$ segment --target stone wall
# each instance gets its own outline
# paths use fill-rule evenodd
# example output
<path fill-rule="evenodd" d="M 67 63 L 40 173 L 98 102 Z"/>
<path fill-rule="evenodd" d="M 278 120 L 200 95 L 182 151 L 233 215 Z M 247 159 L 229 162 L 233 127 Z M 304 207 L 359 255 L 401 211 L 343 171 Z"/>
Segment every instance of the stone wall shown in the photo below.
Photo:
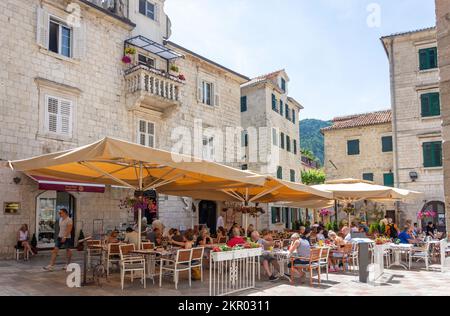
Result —
<path fill-rule="evenodd" d="M 450 209 L 450 8 L 448 0 L 436 0 L 437 31 L 439 58 L 440 72 L 440 87 L 443 128 L 442 129 L 444 143 L 443 145 L 444 167 L 444 182 L 446 206 L 447 210 Z M 446 212 L 446 223 L 447 227 L 450 227 L 450 212 Z"/>
<path fill-rule="evenodd" d="M 82 24 L 86 27 L 84 35 L 79 41 L 84 45 L 85 53 L 76 58 L 67 58 L 48 51 L 38 45 L 36 40 L 38 0 L 6 0 L 0 2 L 0 52 L 3 57 L 3 63 L 0 69 L 0 160 L 15 160 L 71 148 L 94 142 L 106 136 L 115 137 L 134 142 L 137 138 L 137 123 L 139 118 L 156 122 L 156 144 L 158 148 L 170 150 L 176 140 L 171 139 L 173 131 L 180 127 L 185 127 L 192 133 L 195 119 L 201 119 L 205 127 L 215 127 L 223 130 L 227 126 L 240 126 L 240 85 L 243 79 L 199 58 L 186 54 L 186 58 L 179 61 L 179 65 L 187 80 L 183 91 L 181 106 L 165 113 L 159 113 L 141 108 L 129 110 L 126 105 L 124 66 L 121 61 L 124 41 L 132 36 L 132 26 L 108 16 L 93 8 L 81 7 Z M 17 186 L 12 179 L 19 175 L 4 168 L 0 175 L 0 206 L 5 202 L 20 202 L 22 207 L 20 214 L 15 216 L 0 214 L 0 256 L 12 253 L 15 242 L 15 233 L 23 222 L 29 224 L 31 233 L 35 232 L 36 208 L 36 198 L 42 191 L 37 191 L 37 186 L 23 174 L 19 174 L 23 181 Z M 105 194 L 73 194 L 77 199 L 78 222 L 76 229 L 85 228 L 87 232 L 92 231 L 92 219 L 104 219 L 104 226 L 114 227 L 128 218 L 127 211 L 118 209 L 119 200 L 129 194 L 126 190 L 108 188 Z M 73 132 L 70 137 L 49 134 L 44 131 L 44 97 L 46 93 L 72 99 L 74 103 Z M 186 205 L 181 198 L 171 197 L 160 202 L 160 215 L 167 227 L 192 226 L 191 213 L 185 210 Z M 220 102 L 217 107 L 209 107 L 197 102 L 197 85 L 199 73 L 213 79 L 219 88 Z M 65 10 L 66 0 L 42 1 L 45 10 L 65 20 L 67 16 Z M 194 213 L 194 225 L 198 220 Z M 185 140 L 191 140 L 192 134 Z"/>
<path fill-rule="evenodd" d="M 420 97 L 422 93 L 439 92 L 439 69 L 434 69 L 423 71 L 419 71 L 419 50 L 425 48 L 436 47 L 436 32 L 434 28 L 393 36 L 383 39 L 388 51 L 389 58 L 394 66 L 391 75 L 394 90 L 390 92 L 395 96 L 394 113 L 394 122 L 397 132 L 394 136 L 394 148 L 398 162 L 395 172 L 396 176 L 396 185 L 402 188 L 424 192 L 424 199 L 406 204 L 401 202 L 400 209 L 400 216 L 402 220 L 410 219 L 415 220 L 417 214 L 422 208 L 425 202 L 437 201 L 444 202 L 443 168 L 424 168 L 422 146 L 423 142 L 442 141 L 441 125 L 442 117 L 421 118 L 421 108 Z M 416 181 L 411 181 L 410 172 L 417 172 L 419 176 Z M 393 44 L 393 57 L 390 53 Z"/>

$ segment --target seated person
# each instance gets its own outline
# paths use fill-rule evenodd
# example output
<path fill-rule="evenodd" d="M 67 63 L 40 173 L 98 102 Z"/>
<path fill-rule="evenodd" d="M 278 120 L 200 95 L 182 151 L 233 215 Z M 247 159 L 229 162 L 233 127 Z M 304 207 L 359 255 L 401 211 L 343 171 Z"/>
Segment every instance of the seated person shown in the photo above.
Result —
<path fill-rule="evenodd" d="M 247 238 L 251 238 L 251 235 L 255 229 L 254 230 L 254 225 L 252 224 L 250 224 L 247 229 Z"/>
<path fill-rule="evenodd" d="M 321 227 L 319 231 L 316 235 L 316 239 L 319 241 L 320 240 L 324 241 L 325 240 L 324 229 L 322 228 Z"/>
<path fill-rule="evenodd" d="M 352 238 L 351 235 L 351 229 L 349 228 L 350 227 L 344 226 L 341 231 L 342 235 L 343 237 L 344 235 L 344 241 L 349 242 L 350 242 Z"/>
<path fill-rule="evenodd" d="M 331 231 L 328 234 L 328 235 L 332 244 L 336 247 L 338 251 L 332 253 L 332 254 L 329 259 L 331 264 L 330 267 L 330 272 L 334 272 L 339 271 L 339 267 L 338 262 L 340 258 L 343 258 L 344 254 L 340 251 L 347 243 L 343 238 L 338 236 L 335 232 Z"/>
<path fill-rule="evenodd" d="M 243 237 L 241 237 L 241 230 L 239 227 L 235 227 L 232 231 L 232 238 L 227 242 L 227 246 L 232 247 L 236 246 L 237 245 L 242 245 L 246 243 Z"/>
<path fill-rule="evenodd" d="M 169 240 L 172 244 L 180 247 L 184 249 L 192 249 L 194 246 L 194 235 L 192 230 L 189 230 L 184 233 L 183 240 L 182 242 L 179 242 L 172 239 Z"/>
<path fill-rule="evenodd" d="M 180 232 L 179 230 L 174 228 L 170 234 L 170 230 L 169 233 L 169 238 L 173 239 L 175 241 L 181 242 L 183 241 L 183 237 Z"/>
<path fill-rule="evenodd" d="M 416 238 L 415 240 L 412 230 L 414 229 L 411 226 L 407 225 L 403 228 L 405 229 L 398 235 L 398 239 L 399 239 L 401 244 L 413 244 L 417 242 Z"/>
<path fill-rule="evenodd" d="M 220 241 L 223 237 L 227 237 L 227 235 L 226 231 L 224 227 L 219 227 L 217 233 L 216 239 L 216 243 L 220 243 Z"/>
<path fill-rule="evenodd" d="M 124 242 L 128 244 L 134 244 L 136 248 L 138 250 L 139 236 L 138 232 L 134 231 L 133 228 L 129 227 L 126 229 L 126 233 Z"/>
<path fill-rule="evenodd" d="M 149 231 L 147 234 L 147 238 L 148 240 L 156 245 L 158 244 L 157 242 L 157 238 L 160 237 L 162 237 L 162 234 L 159 228 L 160 227 L 156 227 L 152 230 L 154 231 Z"/>
<path fill-rule="evenodd" d="M 268 253 L 264 253 L 260 258 L 260 262 L 261 262 L 264 269 L 269 278 L 270 281 L 275 281 L 279 279 L 278 275 L 273 274 L 270 268 L 271 263 L 276 271 L 280 271 L 280 268 L 278 262 L 274 256 L 272 254 Z M 262 246 L 264 250 L 269 251 L 271 247 L 273 247 L 274 243 L 273 240 L 266 240 L 265 238 L 261 238 L 259 232 L 257 231 L 253 231 L 251 235 L 251 240 L 256 243 L 257 243 Z M 271 237 L 267 239 L 271 239 Z"/>
<path fill-rule="evenodd" d="M 203 228 L 200 233 L 196 241 L 197 246 L 204 246 L 213 244 L 213 241 L 207 229 L 205 228 Z"/>
<path fill-rule="evenodd" d="M 292 242 L 289 248 L 289 254 L 295 258 L 294 262 L 294 266 L 309 265 L 310 255 L 310 244 L 305 237 L 302 238 L 298 233 L 294 233 L 291 237 Z M 307 275 L 301 270 L 300 275 L 301 279 Z M 287 265 L 290 270 L 292 266 L 292 261 Z M 285 275 L 291 278 L 290 273 Z"/>
<path fill-rule="evenodd" d="M 119 243 L 118 236 L 119 236 L 119 232 L 115 230 L 113 231 L 112 231 L 110 235 L 108 237 L 107 236 L 106 243 L 110 244 L 108 243 Z"/>
<path fill-rule="evenodd" d="M 23 249 L 26 258 L 29 254 L 34 255 L 32 249 L 28 240 L 29 240 L 29 235 L 28 226 L 27 224 L 23 224 L 19 230 L 17 234 L 17 249 Z"/>
<path fill-rule="evenodd" d="M 435 239 L 435 237 L 434 233 L 436 229 L 432 222 L 428 222 L 428 223 L 424 231 L 427 237 L 429 236 L 430 237 L 434 239 Z"/>

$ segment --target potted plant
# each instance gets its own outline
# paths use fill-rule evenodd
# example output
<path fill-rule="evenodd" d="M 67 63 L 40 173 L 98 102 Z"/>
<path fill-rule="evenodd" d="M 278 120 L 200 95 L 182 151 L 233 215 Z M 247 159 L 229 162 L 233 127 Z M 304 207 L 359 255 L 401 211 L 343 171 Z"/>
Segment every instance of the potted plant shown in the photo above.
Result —
<path fill-rule="evenodd" d="M 173 73 L 178 73 L 179 71 L 179 67 L 177 65 L 173 64 L 170 66 L 170 71 L 175 72 Z"/>
<path fill-rule="evenodd" d="M 184 81 L 186 80 L 185 76 L 182 74 L 181 73 L 178 77 L 179 80 Z"/>

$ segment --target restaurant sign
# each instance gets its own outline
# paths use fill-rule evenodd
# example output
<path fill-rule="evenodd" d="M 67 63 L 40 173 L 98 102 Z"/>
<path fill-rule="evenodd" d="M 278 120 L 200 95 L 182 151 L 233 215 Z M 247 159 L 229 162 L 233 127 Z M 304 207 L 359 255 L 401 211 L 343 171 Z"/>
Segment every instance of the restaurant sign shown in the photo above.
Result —
<path fill-rule="evenodd" d="M 20 203 L 18 202 L 5 202 L 4 205 L 4 213 L 8 215 L 14 215 L 19 214 L 20 208 Z"/>

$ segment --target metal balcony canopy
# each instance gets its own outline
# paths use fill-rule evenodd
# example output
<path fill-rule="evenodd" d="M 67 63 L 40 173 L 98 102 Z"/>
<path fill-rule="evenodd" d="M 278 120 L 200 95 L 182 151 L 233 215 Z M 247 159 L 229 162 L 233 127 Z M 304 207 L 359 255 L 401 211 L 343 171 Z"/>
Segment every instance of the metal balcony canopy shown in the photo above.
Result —
<path fill-rule="evenodd" d="M 184 58 L 183 55 L 160 44 L 149 39 L 140 35 L 129 39 L 125 41 L 125 44 L 131 45 L 145 50 L 149 52 L 157 55 L 164 59 L 169 60 L 180 58 Z"/>

